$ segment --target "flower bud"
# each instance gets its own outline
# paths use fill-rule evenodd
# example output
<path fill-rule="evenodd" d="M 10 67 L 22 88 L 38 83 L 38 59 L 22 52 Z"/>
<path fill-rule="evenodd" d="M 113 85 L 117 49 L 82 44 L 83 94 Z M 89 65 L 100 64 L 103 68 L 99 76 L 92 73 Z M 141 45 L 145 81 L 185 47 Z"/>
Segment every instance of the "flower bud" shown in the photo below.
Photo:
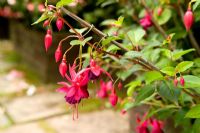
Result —
<path fill-rule="evenodd" d="M 51 31 L 49 30 L 47 30 L 47 34 L 45 35 L 45 39 L 44 40 L 46 52 L 47 52 L 49 48 L 52 44 L 52 38 Z"/>
<path fill-rule="evenodd" d="M 49 20 L 45 20 L 43 24 L 43 27 L 45 27 L 49 25 L 50 23 L 50 21 Z"/>
<path fill-rule="evenodd" d="M 62 54 L 61 45 L 58 45 L 58 46 L 55 52 L 55 58 L 56 62 L 59 62 L 62 57 Z"/>
<path fill-rule="evenodd" d="M 118 89 L 121 90 L 123 86 L 121 82 L 119 82 L 118 85 Z"/>
<path fill-rule="evenodd" d="M 174 86 L 177 86 L 178 85 L 178 81 L 175 77 L 174 82 Z"/>
<path fill-rule="evenodd" d="M 194 20 L 193 13 L 190 9 L 188 9 L 185 14 L 184 17 L 184 24 L 187 31 L 189 31 L 192 25 Z"/>
<path fill-rule="evenodd" d="M 180 83 L 183 87 L 185 83 L 185 82 L 184 78 L 181 76 L 180 79 Z"/>
<path fill-rule="evenodd" d="M 115 106 L 116 105 L 118 101 L 118 97 L 115 92 L 116 91 L 112 91 L 112 92 L 109 97 L 109 101 L 112 106 Z"/>
<path fill-rule="evenodd" d="M 63 28 L 64 23 L 62 19 L 58 18 L 56 21 L 56 25 L 59 31 Z"/>
<path fill-rule="evenodd" d="M 159 7 L 157 10 L 157 15 L 160 16 L 161 16 L 161 15 L 163 11 L 162 7 Z"/>
<path fill-rule="evenodd" d="M 67 69 L 66 60 L 64 59 L 62 59 L 62 61 L 59 66 L 59 71 L 62 77 L 64 78 L 67 71 Z"/>

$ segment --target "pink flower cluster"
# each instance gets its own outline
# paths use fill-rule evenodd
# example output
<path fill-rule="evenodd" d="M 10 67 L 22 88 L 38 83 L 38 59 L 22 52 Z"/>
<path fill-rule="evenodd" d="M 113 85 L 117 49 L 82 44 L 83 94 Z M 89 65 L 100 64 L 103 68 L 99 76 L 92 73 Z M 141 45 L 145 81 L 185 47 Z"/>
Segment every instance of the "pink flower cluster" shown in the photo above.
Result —
<path fill-rule="evenodd" d="M 65 77 L 68 81 L 70 83 L 64 82 L 59 82 L 58 84 L 62 85 L 62 87 L 57 89 L 58 93 L 59 92 L 65 93 L 65 98 L 66 102 L 72 105 L 75 105 L 79 103 L 82 99 L 87 98 L 89 97 L 88 86 L 89 81 L 92 81 L 98 79 L 102 73 L 104 73 L 112 80 L 111 75 L 98 65 L 97 64 L 94 59 L 91 59 L 90 61 L 90 65 L 86 68 L 83 69 L 78 72 L 76 72 L 76 66 L 75 62 L 71 67 L 69 64 L 69 75 L 65 72 L 67 72 L 67 67 L 66 62 L 61 62 L 61 64 L 59 70 L 61 75 Z M 113 87 L 112 82 L 112 81 L 109 81 L 105 87 L 105 83 L 102 80 L 101 83 L 101 88 L 97 95 L 102 98 L 103 98 L 107 96 L 107 90 L 110 90 L 111 92 L 110 96 L 109 97 L 110 102 L 114 107 L 117 103 L 117 100 L 118 98 Z"/>
<path fill-rule="evenodd" d="M 137 133 L 163 133 L 163 129 L 162 131 L 163 126 L 163 122 L 156 119 L 154 119 L 150 118 L 143 121 L 141 120 L 139 116 L 137 116 L 137 120 L 138 126 L 136 128 Z M 142 116 L 145 117 L 145 116 L 146 115 Z M 149 128 L 150 127 L 152 128 Z"/>
<path fill-rule="evenodd" d="M 109 101 L 112 106 L 115 106 L 117 104 L 118 100 L 118 96 L 116 94 L 114 87 L 112 83 L 112 81 L 107 82 L 107 83 L 101 80 L 100 83 L 100 89 L 97 94 L 98 97 L 101 98 L 107 98 L 109 95 Z M 110 91 L 110 95 L 109 93 Z"/>
<path fill-rule="evenodd" d="M 140 25 L 146 30 L 153 25 L 151 18 L 151 15 L 148 13 L 146 13 L 144 17 L 141 19 L 140 20 Z"/>

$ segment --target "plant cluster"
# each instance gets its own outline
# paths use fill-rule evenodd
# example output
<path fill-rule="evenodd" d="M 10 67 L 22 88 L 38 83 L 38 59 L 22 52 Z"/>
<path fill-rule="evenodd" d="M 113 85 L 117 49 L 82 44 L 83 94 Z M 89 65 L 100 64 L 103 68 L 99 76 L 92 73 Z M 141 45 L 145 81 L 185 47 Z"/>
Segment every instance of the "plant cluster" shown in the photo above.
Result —
<path fill-rule="evenodd" d="M 37 24 L 43 21 L 43 25 L 47 30 L 44 40 L 45 47 L 47 52 L 51 45 L 57 45 L 52 43 L 53 35 L 51 27 L 52 25 L 52 20 L 56 19 L 56 25 L 59 31 L 63 30 L 63 26 L 67 26 L 71 35 L 68 35 L 60 41 L 55 52 L 55 59 L 57 63 L 60 63 L 59 68 L 60 75 L 68 82 L 59 82 L 62 87 L 57 89 L 57 91 L 65 93 L 65 100 L 77 110 L 78 106 L 82 99 L 88 98 L 90 95 L 87 87 L 89 83 L 93 83 L 100 80 L 100 88 L 97 92 L 98 98 L 108 98 L 111 105 L 122 110 L 123 113 L 132 108 L 146 104 L 149 108 L 145 116 L 146 122 L 138 120 L 139 123 L 147 127 L 146 123 L 150 123 L 159 130 L 154 133 L 160 133 L 162 125 L 158 120 L 149 120 L 152 122 L 147 122 L 152 116 L 164 120 L 174 115 L 175 126 L 181 125 L 184 132 L 195 132 L 200 130 L 198 126 L 200 115 L 200 107 L 199 103 L 200 97 L 200 79 L 199 75 L 200 57 L 200 48 L 198 42 L 198 38 L 195 38 L 195 30 L 199 28 L 197 25 L 200 19 L 199 8 L 200 0 L 176 0 L 156 0 L 152 1 L 142 0 L 110 1 L 98 0 L 97 5 L 102 5 L 102 8 L 118 4 L 120 5 L 117 12 L 119 15 L 118 19 L 106 19 L 100 24 L 104 30 L 104 33 L 94 26 L 79 17 L 67 9 L 63 7 L 73 2 L 78 3 L 80 0 L 61 0 L 55 5 L 48 5 L 48 1 L 46 0 L 45 5 L 45 9 L 41 17 L 33 24 Z M 73 47 L 79 47 L 79 56 L 75 59 L 73 64 L 67 64 L 68 51 Z M 70 23 L 68 19 L 64 19 L 62 15 L 67 15 L 79 23 L 83 28 L 73 27 Z M 128 95 L 119 97 L 120 91 L 126 91 Z M 71 45 L 68 49 L 64 50 L 62 45 Z M 74 38 L 69 44 L 65 44 L 64 41 Z M 87 52 L 83 52 L 83 48 L 87 48 Z M 146 130 L 144 131 L 137 130 L 145 133 L 150 131 Z"/>

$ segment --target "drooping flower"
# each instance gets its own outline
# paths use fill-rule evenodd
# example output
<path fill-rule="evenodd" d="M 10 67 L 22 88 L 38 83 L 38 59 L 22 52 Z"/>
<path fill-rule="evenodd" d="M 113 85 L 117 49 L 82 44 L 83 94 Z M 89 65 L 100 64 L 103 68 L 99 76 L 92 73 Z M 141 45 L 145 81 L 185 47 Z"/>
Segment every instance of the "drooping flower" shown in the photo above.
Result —
<path fill-rule="evenodd" d="M 151 122 L 152 128 L 151 133 L 163 133 L 162 126 L 163 128 L 163 122 L 159 121 L 155 119 L 154 118 Z"/>
<path fill-rule="evenodd" d="M 62 61 L 59 66 L 59 71 L 62 77 L 64 78 L 67 71 L 67 68 L 66 59 L 62 59 Z"/>
<path fill-rule="evenodd" d="M 59 18 L 56 20 L 56 25 L 59 31 L 63 28 L 64 24 L 63 20 Z"/>
<path fill-rule="evenodd" d="M 151 28 L 152 24 L 151 15 L 149 13 L 145 13 L 147 14 L 141 19 L 140 20 L 140 24 L 146 31 L 150 26 Z"/>
<path fill-rule="evenodd" d="M 180 79 L 180 83 L 183 87 L 185 83 L 185 82 L 184 78 L 181 76 Z"/>
<path fill-rule="evenodd" d="M 148 126 L 148 120 L 146 120 L 142 122 L 139 116 L 137 116 L 137 124 L 138 124 L 136 128 L 137 133 L 149 133 Z"/>
<path fill-rule="evenodd" d="M 57 62 L 61 60 L 62 56 L 62 51 L 61 47 L 62 49 L 61 45 L 58 45 L 58 46 L 55 52 L 55 61 Z"/>
<path fill-rule="evenodd" d="M 71 66 L 69 64 L 69 68 L 70 78 L 66 73 L 65 76 L 67 79 L 71 84 L 69 84 L 65 82 L 60 82 L 58 83 L 64 86 L 62 87 L 57 89 L 57 91 L 62 92 L 64 92 L 66 94 L 65 97 L 66 102 L 68 102 L 70 104 L 77 104 L 84 98 L 88 98 L 89 96 L 88 89 L 87 91 L 88 77 L 88 71 L 87 69 L 83 69 L 83 70 L 77 73 L 75 71 L 75 65 Z"/>
<path fill-rule="evenodd" d="M 113 89 L 113 85 L 112 81 L 109 81 L 106 83 L 106 87 L 107 91 L 111 91 Z"/>
<path fill-rule="evenodd" d="M 184 16 L 184 24 L 187 31 L 189 31 L 192 25 L 194 20 L 193 13 L 190 8 L 186 11 L 186 12 Z"/>
<path fill-rule="evenodd" d="M 49 20 L 45 20 L 43 24 L 43 27 L 45 27 L 49 25 L 50 23 L 50 21 Z"/>
<path fill-rule="evenodd" d="M 46 53 L 52 44 L 52 35 L 51 30 L 48 29 L 44 39 L 44 42 L 46 51 Z"/>
<path fill-rule="evenodd" d="M 106 98 L 108 96 L 107 92 L 106 83 L 105 82 L 101 80 L 100 83 L 100 90 L 97 92 L 97 96 L 100 98 Z"/>
<path fill-rule="evenodd" d="M 90 62 L 89 70 L 90 68 L 89 77 L 91 80 L 98 78 L 101 74 L 101 73 L 105 73 L 112 81 L 112 79 L 111 75 L 98 65 L 97 64 L 94 60 L 95 59 L 91 59 Z"/>
<path fill-rule="evenodd" d="M 109 101 L 110 103 L 113 107 L 117 104 L 118 100 L 118 96 L 117 96 L 115 91 L 113 87 L 111 94 L 109 96 Z"/>
<path fill-rule="evenodd" d="M 174 80 L 174 86 L 177 86 L 178 85 L 178 81 L 176 77 Z"/>

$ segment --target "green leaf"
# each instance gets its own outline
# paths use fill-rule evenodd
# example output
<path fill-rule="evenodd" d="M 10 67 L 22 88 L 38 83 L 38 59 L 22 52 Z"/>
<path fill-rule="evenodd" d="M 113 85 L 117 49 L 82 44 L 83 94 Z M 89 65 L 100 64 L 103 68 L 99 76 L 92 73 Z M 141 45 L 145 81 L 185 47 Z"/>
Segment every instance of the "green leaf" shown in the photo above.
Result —
<path fill-rule="evenodd" d="M 187 113 L 185 117 L 190 118 L 200 118 L 200 105 L 199 104 L 195 106 L 190 109 Z"/>
<path fill-rule="evenodd" d="M 152 82 L 156 80 L 159 80 L 163 78 L 162 74 L 160 72 L 156 71 L 148 71 L 150 72 L 146 72 L 144 76 L 145 76 L 145 78 L 146 84 L 150 84 Z"/>
<path fill-rule="evenodd" d="M 82 45 L 82 41 L 78 40 L 72 40 L 70 43 L 70 45 Z"/>
<path fill-rule="evenodd" d="M 169 35 L 168 36 L 166 39 L 166 40 L 163 41 L 163 45 L 171 43 L 172 40 L 175 35 L 175 33 L 172 33 Z"/>
<path fill-rule="evenodd" d="M 161 15 L 162 16 L 158 16 L 156 11 L 154 14 L 155 18 L 159 24 L 159 25 L 163 25 L 164 24 L 171 18 L 171 14 L 172 14 L 170 9 L 166 8 L 165 7 Z"/>
<path fill-rule="evenodd" d="M 172 102 L 176 101 L 177 102 L 180 95 L 180 90 L 174 87 L 174 86 L 171 82 L 163 81 L 160 83 L 160 85 L 157 90 L 158 90 L 159 95 L 164 98 Z"/>
<path fill-rule="evenodd" d="M 139 80 L 135 80 L 137 81 L 133 81 L 126 85 L 128 87 L 127 91 L 127 95 L 130 96 L 132 96 L 134 91 L 136 87 L 141 85 L 141 81 Z"/>
<path fill-rule="evenodd" d="M 184 61 L 180 63 L 176 66 L 175 71 L 182 72 L 186 71 L 188 69 L 193 66 L 194 63 L 191 61 Z"/>
<path fill-rule="evenodd" d="M 144 87 L 140 89 L 140 90 L 137 96 L 136 95 L 135 103 L 138 103 L 144 100 L 152 95 L 153 95 L 153 94 L 155 90 L 155 89 L 152 85 L 148 85 Z"/>
<path fill-rule="evenodd" d="M 78 29 L 74 29 L 80 34 L 84 33 L 88 28 L 86 26 L 85 28 Z M 72 29 L 68 30 L 72 33 L 75 33 Z"/>
<path fill-rule="evenodd" d="M 59 0 L 61 1 L 57 2 L 56 7 L 59 8 L 63 6 L 65 6 L 73 2 L 75 0 Z"/>
<path fill-rule="evenodd" d="M 170 76 L 174 76 L 175 74 L 175 68 L 170 66 L 164 68 L 160 71 Z"/>
<path fill-rule="evenodd" d="M 200 4 L 200 0 L 197 0 L 193 6 L 193 11 L 195 11 Z"/>
<path fill-rule="evenodd" d="M 141 57 L 142 55 L 140 52 L 136 51 L 129 51 L 125 53 L 125 57 L 132 58 Z"/>
<path fill-rule="evenodd" d="M 120 48 L 114 45 L 110 45 L 107 49 L 106 51 L 110 52 L 111 51 L 115 51 L 120 50 Z"/>
<path fill-rule="evenodd" d="M 114 22 L 115 25 L 119 27 L 121 26 L 124 20 L 124 17 L 120 16 L 117 21 Z"/>
<path fill-rule="evenodd" d="M 193 133 L 198 133 L 200 130 L 200 125 L 199 127 L 200 123 L 200 119 L 196 119 L 193 125 L 192 130 L 193 128 Z"/>
<path fill-rule="evenodd" d="M 84 39 L 82 43 L 82 47 L 83 46 L 89 41 L 93 38 L 92 37 L 88 37 Z"/>
<path fill-rule="evenodd" d="M 102 45 L 106 45 L 110 43 L 112 41 L 121 39 L 119 37 L 111 36 L 109 37 L 108 37 L 102 41 Z"/>
<path fill-rule="evenodd" d="M 189 49 L 187 50 L 176 52 L 173 53 L 172 58 L 174 60 L 176 60 L 180 58 L 184 55 L 190 52 L 195 51 L 195 49 Z"/>
<path fill-rule="evenodd" d="M 143 38 L 146 33 L 145 30 L 141 29 L 143 28 L 137 28 L 139 29 L 129 31 L 127 34 L 131 41 L 134 45 L 139 45 L 137 43 Z"/>
<path fill-rule="evenodd" d="M 185 81 L 185 82 L 184 86 L 178 85 L 178 87 L 183 88 L 200 88 L 200 78 L 196 76 L 190 75 L 187 75 L 183 76 L 183 77 Z M 178 81 L 180 78 L 179 76 Z"/>
<path fill-rule="evenodd" d="M 164 56 L 169 57 L 167 58 L 171 59 L 172 53 L 170 50 L 166 49 L 161 49 L 162 52 Z"/>
<path fill-rule="evenodd" d="M 47 12 L 44 12 L 38 20 L 31 24 L 32 25 L 38 24 L 39 23 L 47 19 L 48 17 L 49 19 L 49 14 L 48 16 Z"/>
<path fill-rule="evenodd" d="M 78 40 L 72 40 L 70 43 L 70 45 L 80 45 L 84 46 L 86 43 L 92 39 L 92 37 L 88 37 L 83 40 L 84 41 Z"/>
<path fill-rule="evenodd" d="M 156 114 L 160 114 L 160 112 L 165 112 L 165 110 L 168 114 L 169 112 L 169 111 L 177 107 L 173 105 L 168 105 L 166 106 L 165 106 L 161 108 L 155 109 L 157 110 L 149 111 L 151 112 L 147 114 L 146 118 L 149 118 L 155 115 Z"/>
<path fill-rule="evenodd" d="M 116 20 L 112 19 L 106 19 L 108 20 L 104 20 L 100 25 L 102 26 L 106 26 L 113 25 L 114 24 Z"/>
<path fill-rule="evenodd" d="M 118 71 L 116 74 L 120 79 L 124 81 L 125 80 L 132 74 L 137 71 L 142 70 L 144 69 L 139 65 L 134 65 L 134 66 L 127 70 Z M 124 65 L 124 64 L 123 63 L 123 65 Z"/>

